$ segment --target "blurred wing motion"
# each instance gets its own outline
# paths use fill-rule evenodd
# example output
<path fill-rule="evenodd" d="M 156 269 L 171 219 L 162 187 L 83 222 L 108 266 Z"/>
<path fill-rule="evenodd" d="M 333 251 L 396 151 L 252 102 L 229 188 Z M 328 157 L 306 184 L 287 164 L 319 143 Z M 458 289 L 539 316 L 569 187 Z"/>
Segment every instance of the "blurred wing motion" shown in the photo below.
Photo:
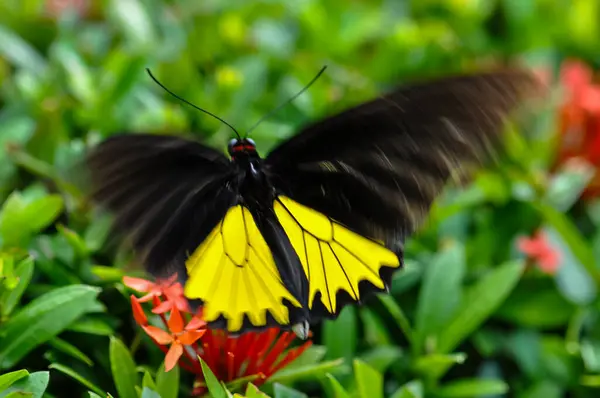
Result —
<path fill-rule="evenodd" d="M 307 127 L 272 151 L 265 160 L 266 171 L 281 197 L 275 205 L 276 212 L 300 257 L 309 281 L 311 318 L 337 316 L 344 304 L 357 301 L 370 291 L 382 290 L 390 284 L 392 271 L 401 263 L 404 239 L 419 227 L 436 197 L 451 177 L 464 175 L 474 166 L 481 163 L 499 147 L 503 123 L 508 115 L 522 100 L 538 91 L 538 84 L 533 76 L 522 70 L 501 70 L 485 73 L 444 78 L 424 83 L 408 85 L 379 98 Z M 321 299 L 314 303 L 317 293 Z"/>
<path fill-rule="evenodd" d="M 225 187 L 235 174 L 230 162 L 223 154 L 194 141 L 176 137 L 145 134 L 130 134 L 112 136 L 95 148 L 87 157 L 93 187 L 92 198 L 113 213 L 115 217 L 115 229 L 126 234 L 137 256 L 150 273 L 158 277 L 167 277 L 176 272 L 181 276 L 185 276 L 183 265 L 189 253 L 193 252 L 235 203 L 235 195 Z"/>

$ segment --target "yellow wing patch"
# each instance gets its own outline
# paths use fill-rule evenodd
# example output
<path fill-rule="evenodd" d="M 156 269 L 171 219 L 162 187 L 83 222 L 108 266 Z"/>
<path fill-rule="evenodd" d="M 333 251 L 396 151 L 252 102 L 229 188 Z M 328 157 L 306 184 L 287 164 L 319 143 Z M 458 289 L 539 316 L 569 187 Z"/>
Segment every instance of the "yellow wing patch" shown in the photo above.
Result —
<path fill-rule="evenodd" d="M 379 243 L 355 233 L 318 212 L 281 195 L 275 200 L 274 207 L 278 219 L 283 227 L 299 257 L 309 282 L 309 298 L 308 305 L 311 310 L 317 292 L 321 292 L 321 300 L 326 309 L 334 315 L 337 310 L 336 295 L 339 290 L 344 290 L 356 301 L 360 300 L 358 285 L 360 281 L 366 280 L 379 288 L 384 288 L 384 283 L 378 274 L 381 266 L 400 267 L 399 257 Z"/>
<path fill-rule="evenodd" d="M 188 259 L 186 265 L 189 277 L 185 287 L 185 295 L 191 299 L 200 299 L 204 301 L 203 316 L 209 322 L 217 320 L 222 314 L 227 321 L 227 330 L 234 332 L 239 331 L 243 324 L 245 314 L 254 326 L 261 327 L 267 324 L 267 310 L 280 325 L 289 324 L 288 308 L 281 303 L 284 298 L 288 300 L 295 306 L 300 307 L 299 303 L 284 286 L 268 246 L 259 231 L 250 212 L 245 207 L 238 205 L 230 209 L 222 220 Z"/>

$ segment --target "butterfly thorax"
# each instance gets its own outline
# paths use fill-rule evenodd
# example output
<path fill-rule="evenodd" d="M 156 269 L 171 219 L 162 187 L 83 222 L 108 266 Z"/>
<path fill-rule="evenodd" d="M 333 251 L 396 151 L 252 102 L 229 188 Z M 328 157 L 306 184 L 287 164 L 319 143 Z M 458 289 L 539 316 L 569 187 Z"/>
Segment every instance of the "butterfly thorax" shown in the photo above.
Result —
<path fill-rule="evenodd" d="M 258 154 L 254 142 L 250 139 L 233 139 L 229 144 L 228 151 L 231 157 L 231 162 L 235 164 L 239 170 L 238 191 L 240 202 L 248 206 L 257 210 L 264 206 L 273 202 L 274 196 L 274 192 L 271 185 L 262 169 L 262 160 Z"/>

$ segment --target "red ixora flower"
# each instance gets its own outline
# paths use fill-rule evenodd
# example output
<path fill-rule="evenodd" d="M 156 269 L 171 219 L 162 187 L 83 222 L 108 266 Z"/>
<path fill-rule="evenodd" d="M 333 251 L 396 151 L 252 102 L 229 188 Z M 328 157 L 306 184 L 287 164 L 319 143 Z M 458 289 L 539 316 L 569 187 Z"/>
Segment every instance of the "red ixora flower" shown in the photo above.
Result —
<path fill-rule="evenodd" d="M 183 292 L 183 286 L 177 281 L 177 274 L 174 274 L 173 276 L 165 280 L 158 281 L 154 283 L 144 279 L 124 276 L 123 283 L 127 286 L 139 292 L 148 293 L 137 300 L 144 302 L 152 300 L 156 303 L 157 298 L 160 304 L 156 304 L 152 311 L 156 314 L 161 314 L 170 310 L 174 307 L 183 312 L 189 312 L 188 302 L 185 298 Z M 164 301 L 160 300 L 164 297 Z"/>
<path fill-rule="evenodd" d="M 155 326 L 148 325 L 142 326 L 144 330 L 154 341 L 163 346 L 171 345 L 166 355 L 165 362 L 165 371 L 168 371 L 175 367 L 184 352 L 184 346 L 189 346 L 193 344 L 207 331 L 199 329 L 204 326 L 197 318 L 193 318 L 188 324 L 184 326 L 184 321 L 182 315 L 176 307 L 173 307 L 169 318 L 167 324 L 169 332 Z"/>
<path fill-rule="evenodd" d="M 553 275 L 559 267 L 561 259 L 560 254 L 555 248 L 550 245 L 545 234 L 541 231 L 537 231 L 532 237 L 523 237 L 519 238 L 517 243 L 520 251 L 529 257 L 530 260 L 534 261 L 542 272 Z"/>
<path fill-rule="evenodd" d="M 165 370 L 168 371 L 178 364 L 183 369 L 195 374 L 194 395 L 204 395 L 207 390 L 199 358 L 205 362 L 220 381 L 227 382 L 243 379 L 246 383 L 251 382 L 257 386 L 265 382 L 270 376 L 290 363 L 312 345 L 310 339 L 297 347 L 289 349 L 296 337 L 293 332 L 281 332 L 279 328 L 270 328 L 263 331 L 250 332 L 237 336 L 228 335 L 225 331 L 207 329 L 206 324 L 201 318 L 201 311 L 197 314 L 190 313 L 181 285 L 176 282 L 176 277 L 172 277 L 165 281 L 154 283 L 143 279 L 124 277 L 124 283 L 132 289 L 147 293 L 144 297 L 131 296 L 132 313 L 135 320 L 165 354 Z M 151 301 L 153 305 L 152 312 L 160 318 L 163 327 L 151 325 L 142 304 Z M 186 306 L 181 305 L 181 301 L 186 301 Z M 171 300 L 171 306 L 164 305 Z"/>
<path fill-rule="evenodd" d="M 211 369 L 218 379 L 226 382 L 248 377 L 255 386 L 260 386 L 272 375 L 293 361 L 313 343 L 309 340 L 300 346 L 287 350 L 296 337 L 295 333 L 286 331 L 282 333 L 278 328 L 270 328 L 259 332 L 249 332 L 237 337 L 229 336 L 226 332 L 218 330 L 208 330 L 202 341 L 202 351 L 199 355 Z M 200 380 L 196 385 L 194 390 L 195 394 L 202 394 L 206 392 L 206 385 Z"/>
<path fill-rule="evenodd" d="M 564 99 L 559 112 L 559 129 L 561 136 L 556 164 L 557 167 L 574 158 L 579 158 L 584 160 L 597 168 L 600 167 L 600 85 L 592 83 L 594 75 L 591 68 L 582 62 L 574 60 L 567 60 L 562 65 L 560 75 L 560 81 L 564 94 Z M 600 195 L 600 173 L 597 173 L 584 193 L 584 199 Z"/>

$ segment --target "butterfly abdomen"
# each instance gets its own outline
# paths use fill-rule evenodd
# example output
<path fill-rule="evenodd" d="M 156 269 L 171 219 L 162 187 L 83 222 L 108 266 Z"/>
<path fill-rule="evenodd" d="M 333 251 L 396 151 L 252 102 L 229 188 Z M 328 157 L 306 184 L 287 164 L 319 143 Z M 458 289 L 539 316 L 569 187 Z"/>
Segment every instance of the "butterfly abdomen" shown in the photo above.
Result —
<path fill-rule="evenodd" d="M 303 269 L 298 255 L 292 245 L 282 226 L 276 217 L 274 211 L 271 209 L 268 214 L 255 212 L 253 215 L 259 229 L 271 251 L 279 272 L 281 278 L 281 282 L 286 288 L 300 303 L 306 311 L 308 300 L 308 281 Z"/>

